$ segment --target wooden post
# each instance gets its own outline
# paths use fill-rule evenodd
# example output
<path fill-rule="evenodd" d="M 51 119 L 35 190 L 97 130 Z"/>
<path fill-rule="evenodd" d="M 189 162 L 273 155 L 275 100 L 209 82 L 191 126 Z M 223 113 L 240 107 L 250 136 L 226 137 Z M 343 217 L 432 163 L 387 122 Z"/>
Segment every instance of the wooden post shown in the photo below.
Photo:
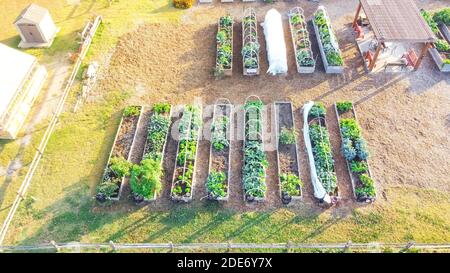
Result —
<path fill-rule="evenodd" d="M 353 29 L 356 26 L 358 18 L 359 17 L 362 6 L 361 2 L 359 2 L 356 12 L 352 25 Z"/>
<path fill-rule="evenodd" d="M 379 54 L 381 50 L 381 48 L 382 46 L 380 42 L 379 43 L 375 53 L 372 61 L 369 65 L 369 71 L 370 73 L 373 69 L 377 60 Z"/>
<path fill-rule="evenodd" d="M 428 42 L 426 43 L 425 43 L 421 50 L 420 55 L 419 55 L 415 65 L 414 66 L 414 70 L 416 71 L 419 67 L 430 45 Z"/>

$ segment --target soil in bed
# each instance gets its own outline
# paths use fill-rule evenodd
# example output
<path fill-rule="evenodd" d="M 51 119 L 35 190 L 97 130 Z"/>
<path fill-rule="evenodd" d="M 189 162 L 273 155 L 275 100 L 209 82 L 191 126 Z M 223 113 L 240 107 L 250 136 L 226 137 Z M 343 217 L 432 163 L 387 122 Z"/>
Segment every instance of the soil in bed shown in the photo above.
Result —
<path fill-rule="evenodd" d="M 112 155 L 117 157 L 121 156 L 128 160 L 128 156 L 129 157 L 132 145 L 135 132 L 137 128 L 137 124 L 140 116 L 132 116 L 130 117 L 124 117 L 117 139 L 114 146 Z"/>
<path fill-rule="evenodd" d="M 283 144 L 279 143 L 278 150 L 279 154 L 280 172 L 283 173 L 292 173 L 298 175 L 299 169 L 298 171 L 296 144 Z M 294 127 L 292 110 L 290 104 L 284 104 L 279 103 L 281 104 L 277 104 L 278 112 L 278 135 L 280 136 L 282 128 L 290 129 Z"/>

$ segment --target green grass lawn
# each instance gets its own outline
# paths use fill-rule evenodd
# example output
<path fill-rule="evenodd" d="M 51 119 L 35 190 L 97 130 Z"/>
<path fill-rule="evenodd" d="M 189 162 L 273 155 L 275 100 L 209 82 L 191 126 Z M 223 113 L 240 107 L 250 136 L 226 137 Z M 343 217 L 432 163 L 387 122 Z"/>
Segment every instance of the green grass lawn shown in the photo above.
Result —
<path fill-rule="evenodd" d="M 226 241 L 263 243 L 278 242 L 342 242 L 350 240 L 354 242 L 404 242 L 412 240 L 419 242 L 450 242 L 450 219 L 449 194 L 412 187 L 391 187 L 384 189 L 393 197 L 389 202 L 381 200 L 375 204 L 351 210 L 342 209 L 319 212 L 280 209 L 264 212 L 249 212 L 243 213 L 222 209 L 216 204 L 180 206 L 168 211 L 160 212 L 129 206 L 98 209 L 93 199 L 95 188 L 102 173 L 120 118 L 120 111 L 132 93 L 112 90 L 100 101 L 86 105 L 79 113 L 66 112 L 62 116 L 60 122 L 50 140 L 44 157 L 37 170 L 26 198 L 21 204 L 5 240 L 4 245 L 18 244 L 25 245 L 47 242 L 51 240 L 58 242 L 78 241 L 87 242 L 106 242 L 110 240 L 117 242 L 222 242 Z M 91 8 L 91 1 L 85 1 L 75 10 L 64 1 L 34 1 L 43 4 L 52 10 L 57 24 L 63 28 L 52 49 L 30 51 L 44 62 L 52 62 L 54 55 L 77 47 L 73 39 L 92 13 L 104 15 L 105 25 L 96 38 L 87 60 L 99 57 L 113 47 L 119 36 L 128 31 L 130 27 L 143 22 L 178 21 L 182 12 L 171 8 L 168 1 L 121 1 L 106 9 L 106 1 L 95 1 Z M 0 162 L 5 165 L 20 149 L 19 142 L 0 142 Z M 41 136 L 39 131 L 33 135 L 32 144 L 24 150 L 24 162 L 30 162 Z M 25 1 L 12 1 L 1 4 L 3 12 L 10 7 L 18 13 Z M 25 167 L 11 183 L 13 189 L 19 185 L 26 171 Z M 9 190 L 4 198 L 4 204 L 13 199 L 15 190 Z M 67 105 L 72 105 L 75 99 L 74 91 L 81 86 L 75 85 Z M 11 30 L 4 30 L 1 37 L 9 37 Z M 3 205 L 0 217 L 7 212 L 7 206 Z"/>

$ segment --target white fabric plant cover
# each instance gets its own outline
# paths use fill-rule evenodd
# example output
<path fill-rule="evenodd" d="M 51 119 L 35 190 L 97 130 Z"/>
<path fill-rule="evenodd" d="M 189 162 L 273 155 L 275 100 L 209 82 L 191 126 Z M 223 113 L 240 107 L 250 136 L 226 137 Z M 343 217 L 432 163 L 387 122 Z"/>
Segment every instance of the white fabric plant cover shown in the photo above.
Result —
<path fill-rule="evenodd" d="M 286 48 L 282 23 L 281 15 L 278 11 L 274 9 L 270 9 L 266 14 L 264 23 L 260 25 L 262 25 L 264 29 L 264 33 L 266 41 L 267 55 L 268 53 L 269 68 L 267 72 L 273 75 L 280 74 L 285 74 L 288 70 L 286 52 Z"/>
<path fill-rule="evenodd" d="M 313 185 L 314 191 L 314 196 L 319 199 L 327 203 L 331 203 L 331 199 L 330 197 L 324 188 L 317 175 L 314 158 L 312 150 L 312 147 L 310 139 L 309 130 L 308 118 L 309 112 L 314 104 L 314 101 L 310 101 L 303 106 L 304 127 L 303 128 L 305 145 L 306 145 L 311 173 L 311 180 Z"/>

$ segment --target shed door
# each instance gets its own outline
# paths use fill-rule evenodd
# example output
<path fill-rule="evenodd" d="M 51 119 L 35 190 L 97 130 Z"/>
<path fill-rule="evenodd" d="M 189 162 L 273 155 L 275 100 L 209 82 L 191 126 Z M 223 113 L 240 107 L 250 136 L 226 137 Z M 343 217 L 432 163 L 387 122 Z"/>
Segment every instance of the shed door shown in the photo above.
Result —
<path fill-rule="evenodd" d="M 40 43 L 44 42 L 38 29 L 36 26 L 37 25 L 29 24 L 20 24 L 19 26 L 23 35 L 25 36 L 26 42 L 31 43 Z"/>

